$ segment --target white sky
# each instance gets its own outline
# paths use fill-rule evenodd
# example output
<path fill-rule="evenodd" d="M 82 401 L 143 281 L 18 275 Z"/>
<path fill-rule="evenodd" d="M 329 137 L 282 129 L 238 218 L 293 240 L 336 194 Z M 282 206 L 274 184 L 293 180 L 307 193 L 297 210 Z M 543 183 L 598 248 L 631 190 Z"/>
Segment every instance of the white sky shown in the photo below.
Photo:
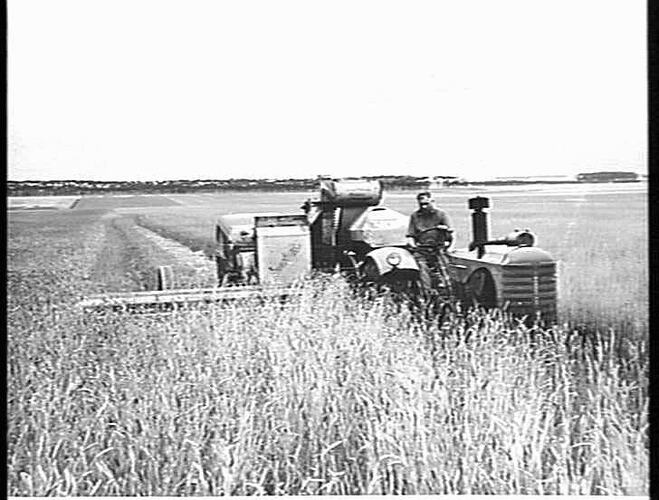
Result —
<path fill-rule="evenodd" d="M 646 1 L 637 0 L 430 0 L 297 0 L 8 0 L 8 179 L 53 179 L 144 180 L 249 177 L 314 177 L 318 175 L 460 175 L 470 179 L 497 176 L 566 174 L 603 169 L 647 170 Z"/>

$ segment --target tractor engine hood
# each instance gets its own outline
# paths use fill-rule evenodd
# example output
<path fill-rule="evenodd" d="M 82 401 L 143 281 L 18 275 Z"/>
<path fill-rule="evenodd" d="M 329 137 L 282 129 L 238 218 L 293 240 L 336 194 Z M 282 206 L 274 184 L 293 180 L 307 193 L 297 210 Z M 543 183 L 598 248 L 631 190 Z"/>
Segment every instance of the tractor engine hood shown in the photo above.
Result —
<path fill-rule="evenodd" d="M 548 252 L 537 247 L 528 247 L 524 246 L 518 247 L 511 247 L 491 246 L 485 245 L 486 250 L 482 257 L 478 259 L 478 253 L 476 250 L 470 251 L 466 249 L 460 249 L 449 252 L 451 256 L 470 260 L 476 260 L 493 264 L 502 265 L 539 264 L 555 261 Z"/>
<path fill-rule="evenodd" d="M 374 248 L 389 246 L 400 246 L 406 244 L 406 236 L 409 222 L 409 218 L 397 211 L 382 206 L 368 207 L 353 223 L 350 227 L 350 239 L 354 242 L 362 242 Z"/>

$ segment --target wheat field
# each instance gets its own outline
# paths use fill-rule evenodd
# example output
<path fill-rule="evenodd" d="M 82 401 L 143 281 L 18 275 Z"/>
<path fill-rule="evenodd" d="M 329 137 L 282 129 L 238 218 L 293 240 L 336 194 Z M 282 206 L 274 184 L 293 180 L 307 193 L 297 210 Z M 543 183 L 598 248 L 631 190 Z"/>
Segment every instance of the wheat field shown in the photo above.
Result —
<path fill-rule="evenodd" d="M 531 328 L 498 312 L 473 311 L 445 318 L 445 322 L 419 320 L 409 308 L 384 296 L 374 299 L 360 296 L 340 276 L 322 276 L 300 283 L 301 294 L 282 305 L 278 300 L 250 301 L 195 308 L 165 316 L 134 316 L 118 313 L 84 315 L 74 306 L 81 297 L 100 291 L 139 289 L 148 269 L 168 256 L 134 234 L 138 219 L 108 217 L 107 208 L 11 214 L 8 227 L 7 404 L 7 489 L 14 496 L 332 494 L 648 494 L 648 375 L 647 270 L 644 198 L 610 197 L 576 205 L 556 200 L 556 214 L 570 212 L 571 232 L 557 230 L 562 220 L 541 210 L 525 210 L 542 242 L 561 262 L 561 321 L 551 329 Z M 496 226 L 506 227 L 522 201 L 501 202 Z"/>

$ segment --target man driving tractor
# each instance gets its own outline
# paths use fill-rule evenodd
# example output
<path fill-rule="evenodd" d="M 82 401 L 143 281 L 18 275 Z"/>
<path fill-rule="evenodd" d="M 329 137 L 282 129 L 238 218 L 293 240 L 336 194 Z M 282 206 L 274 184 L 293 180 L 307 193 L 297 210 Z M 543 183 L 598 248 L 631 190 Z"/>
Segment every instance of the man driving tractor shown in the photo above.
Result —
<path fill-rule="evenodd" d="M 437 259 L 437 252 L 442 251 L 451 243 L 453 230 L 450 218 L 446 212 L 434 206 L 434 201 L 430 192 L 424 191 L 417 194 L 418 209 L 411 214 L 407 234 L 408 245 L 412 250 L 420 270 L 420 280 L 424 290 L 430 290 L 432 286 L 430 271 L 430 266 L 442 264 L 441 259 Z"/>

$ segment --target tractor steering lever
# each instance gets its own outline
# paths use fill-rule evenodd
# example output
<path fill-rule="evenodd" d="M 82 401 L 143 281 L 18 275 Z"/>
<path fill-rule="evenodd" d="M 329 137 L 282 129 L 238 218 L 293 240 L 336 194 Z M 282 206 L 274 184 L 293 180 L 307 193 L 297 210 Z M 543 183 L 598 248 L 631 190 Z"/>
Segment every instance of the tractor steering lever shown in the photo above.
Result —
<path fill-rule="evenodd" d="M 428 232 L 436 230 L 439 231 L 443 231 L 449 233 L 455 232 L 453 231 L 455 230 L 445 225 L 441 224 L 436 226 L 435 226 L 425 229 L 419 231 L 418 234 L 422 234 Z"/>

